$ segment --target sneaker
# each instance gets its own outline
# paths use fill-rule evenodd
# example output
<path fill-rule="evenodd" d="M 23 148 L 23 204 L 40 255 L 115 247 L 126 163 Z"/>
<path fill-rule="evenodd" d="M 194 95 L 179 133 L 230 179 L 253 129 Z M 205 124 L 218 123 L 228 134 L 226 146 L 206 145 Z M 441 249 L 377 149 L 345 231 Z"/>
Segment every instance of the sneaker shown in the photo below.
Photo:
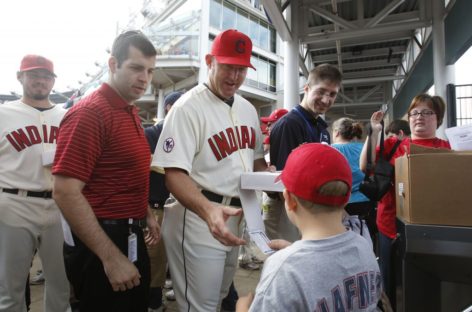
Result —
<path fill-rule="evenodd" d="M 259 265 L 264 263 L 264 261 L 260 259 L 255 256 L 254 255 L 251 259 L 252 262 L 256 264 L 260 264 Z"/>
<path fill-rule="evenodd" d="M 239 264 L 240 268 L 247 270 L 258 270 L 260 269 L 260 265 L 257 264 L 252 262 L 240 262 Z"/>
<path fill-rule="evenodd" d="M 176 300 L 175 293 L 173 289 L 170 290 L 165 293 L 165 295 L 166 299 L 170 301 L 174 301 Z"/>
<path fill-rule="evenodd" d="M 165 281 L 165 284 L 163 288 L 168 289 L 174 288 L 173 287 L 173 285 L 172 280 L 168 279 Z"/>
<path fill-rule="evenodd" d="M 45 278 L 42 270 L 38 270 L 35 275 L 30 280 L 30 284 L 33 285 L 37 285 L 44 284 Z"/>

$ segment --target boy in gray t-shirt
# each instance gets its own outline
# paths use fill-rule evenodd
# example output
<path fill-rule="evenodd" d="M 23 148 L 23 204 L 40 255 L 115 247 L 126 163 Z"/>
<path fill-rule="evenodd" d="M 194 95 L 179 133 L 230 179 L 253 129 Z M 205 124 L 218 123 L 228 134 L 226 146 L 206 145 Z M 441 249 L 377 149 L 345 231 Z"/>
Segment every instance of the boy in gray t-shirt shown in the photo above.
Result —
<path fill-rule="evenodd" d="M 382 293 L 380 271 L 371 247 L 363 237 L 345 228 L 342 223 L 343 209 L 349 198 L 352 182 L 351 170 L 344 156 L 329 146 L 317 143 L 303 144 L 291 153 L 281 176 L 286 189 L 284 190 L 285 206 L 290 221 L 295 224 L 302 234 L 302 238 L 291 245 L 283 241 L 272 241 L 271 246 L 275 249 L 289 245 L 267 259 L 255 294 L 244 297 L 238 300 L 237 311 L 376 311 Z"/>

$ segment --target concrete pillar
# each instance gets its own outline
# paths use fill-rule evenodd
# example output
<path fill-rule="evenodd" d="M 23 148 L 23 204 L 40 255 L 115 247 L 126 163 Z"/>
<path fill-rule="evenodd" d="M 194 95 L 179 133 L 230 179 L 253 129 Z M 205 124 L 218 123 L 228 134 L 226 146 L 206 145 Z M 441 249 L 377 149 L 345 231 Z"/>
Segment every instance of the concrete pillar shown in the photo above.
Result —
<path fill-rule="evenodd" d="M 209 24 L 210 12 L 209 14 L 210 8 L 210 0 L 201 0 L 200 22 L 199 47 L 200 70 L 199 71 L 198 82 L 199 84 L 203 83 L 207 81 L 207 66 L 205 60 L 205 56 L 209 51 Z"/>
<path fill-rule="evenodd" d="M 453 65 L 447 67 L 445 60 L 445 36 L 444 23 L 445 11 L 444 0 L 432 0 L 432 13 L 433 17 L 432 22 L 432 28 L 433 60 L 434 84 L 435 90 L 435 94 L 440 96 L 446 101 L 446 88 L 447 84 L 455 82 L 455 74 Z M 437 131 L 437 136 L 441 138 L 445 138 L 445 133 L 444 131 L 447 124 L 446 115 L 442 125 Z"/>
<path fill-rule="evenodd" d="M 299 0 L 292 0 L 290 4 L 285 11 L 285 19 L 291 31 L 292 37 L 292 41 L 284 42 L 284 49 L 285 53 L 284 58 L 284 101 L 283 105 L 285 109 L 290 109 L 299 104 L 299 49 L 298 26 L 298 16 Z"/>
<path fill-rule="evenodd" d="M 163 89 L 158 89 L 158 93 L 157 110 L 157 117 L 158 121 L 162 120 L 165 116 L 164 107 L 164 94 Z"/>

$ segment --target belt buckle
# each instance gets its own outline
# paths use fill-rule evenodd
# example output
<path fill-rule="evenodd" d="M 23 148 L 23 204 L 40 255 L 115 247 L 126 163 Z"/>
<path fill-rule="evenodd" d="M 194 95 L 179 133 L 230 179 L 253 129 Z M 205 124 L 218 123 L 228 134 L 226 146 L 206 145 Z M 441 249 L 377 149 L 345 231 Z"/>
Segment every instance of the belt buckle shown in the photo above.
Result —
<path fill-rule="evenodd" d="M 48 199 L 49 198 L 48 193 L 48 191 L 44 191 L 42 195 L 43 200 L 44 199 Z"/>

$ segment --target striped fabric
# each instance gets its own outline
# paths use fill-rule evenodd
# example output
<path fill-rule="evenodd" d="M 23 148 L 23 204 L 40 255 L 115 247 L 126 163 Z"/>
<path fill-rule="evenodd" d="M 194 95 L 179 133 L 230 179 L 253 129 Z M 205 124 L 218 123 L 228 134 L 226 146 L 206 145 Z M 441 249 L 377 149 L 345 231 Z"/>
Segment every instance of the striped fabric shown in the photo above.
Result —
<path fill-rule="evenodd" d="M 149 149 L 135 106 L 129 105 L 107 84 L 103 84 L 99 89 L 75 105 L 68 111 L 61 124 L 57 144 L 57 149 L 52 174 L 73 177 L 86 183 L 83 193 L 98 218 L 118 219 L 123 218 L 144 218 L 146 215 L 149 184 L 150 156 Z"/>

